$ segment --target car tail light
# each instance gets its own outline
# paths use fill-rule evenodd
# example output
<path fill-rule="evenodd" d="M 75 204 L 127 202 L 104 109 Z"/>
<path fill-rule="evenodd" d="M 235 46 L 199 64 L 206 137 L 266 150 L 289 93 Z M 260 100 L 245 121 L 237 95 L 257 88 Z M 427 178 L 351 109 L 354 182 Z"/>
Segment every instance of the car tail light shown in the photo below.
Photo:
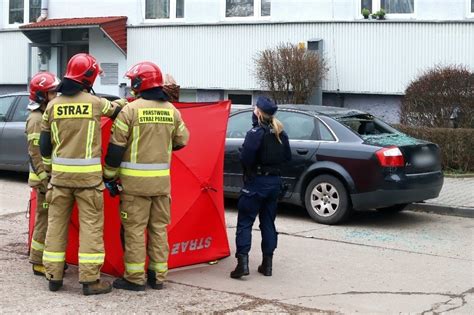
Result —
<path fill-rule="evenodd" d="M 398 147 L 388 147 L 380 150 L 376 152 L 376 155 L 382 167 L 403 167 L 405 163 L 405 161 L 402 153 Z"/>

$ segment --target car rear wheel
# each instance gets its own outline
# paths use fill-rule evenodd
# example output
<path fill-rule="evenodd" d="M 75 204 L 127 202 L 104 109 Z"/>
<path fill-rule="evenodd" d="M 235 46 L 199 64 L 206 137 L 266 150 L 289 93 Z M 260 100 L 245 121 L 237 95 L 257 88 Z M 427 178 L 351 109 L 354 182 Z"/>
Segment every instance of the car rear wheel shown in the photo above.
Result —
<path fill-rule="evenodd" d="M 307 187 L 305 195 L 305 206 L 307 211 L 311 218 L 317 222 L 325 224 L 337 224 L 342 222 L 350 216 L 351 208 L 347 191 L 345 187 L 341 181 L 335 177 L 330 175 L 319 175 L 312 180 Z"/>
<path fill-rule="evenodd" d="M 389 213 L 397 213 L 402 211 L 410 204 L 396 204 L 398 205 L 388 206 L 390 207 L 378 208 L 377 210 L 382 212 Z"/>

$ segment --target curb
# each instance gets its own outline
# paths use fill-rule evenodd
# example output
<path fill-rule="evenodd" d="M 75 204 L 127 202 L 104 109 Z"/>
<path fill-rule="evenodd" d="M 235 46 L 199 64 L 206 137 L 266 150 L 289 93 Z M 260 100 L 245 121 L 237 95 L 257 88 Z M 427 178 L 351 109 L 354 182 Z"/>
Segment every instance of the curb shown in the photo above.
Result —
<path fill-rule="evenodd" d="M 470 207 L 465 207 L 459 206 L 455 207 L 437 204 L 427 203 L 415 203 L 407 206 L 406 210 L 418 212 L 423 212 L 439 214 L 443 215 L 460 216 L 458 217 L 474 218 L 474 208 Z"/>

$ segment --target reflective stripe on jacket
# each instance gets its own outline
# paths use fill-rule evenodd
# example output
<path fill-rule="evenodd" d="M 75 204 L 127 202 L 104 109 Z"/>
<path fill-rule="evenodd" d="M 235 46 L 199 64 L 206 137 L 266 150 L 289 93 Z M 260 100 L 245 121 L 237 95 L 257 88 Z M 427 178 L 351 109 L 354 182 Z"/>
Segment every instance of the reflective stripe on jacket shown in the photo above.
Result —
<path fill-rule="evenodd" d="M 123 156 L 119 157 L 121 164 L 116 166 L 105 164 L 104 175 L 109 178 L 120 176 L 121 181 L 124 191 L 128 194 L 144 196 L 167 195 L 170 193 L 170 162 L 173 148 L 182 147 L 186 145 L 189 137 L 189 133 L 179 111 L 169 102 L 150 100 L 140 98 L 131 103 L 121 111 L 114 123 L 110 143 L 123 149 Z M 107 157 L 114 154 L 109 146 Z"/>

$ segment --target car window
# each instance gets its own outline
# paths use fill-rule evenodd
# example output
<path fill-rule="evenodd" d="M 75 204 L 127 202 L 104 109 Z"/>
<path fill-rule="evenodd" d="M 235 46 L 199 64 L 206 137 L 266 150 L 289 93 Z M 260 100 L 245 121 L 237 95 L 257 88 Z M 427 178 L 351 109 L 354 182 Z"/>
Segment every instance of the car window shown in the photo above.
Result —
<path fill-rule="evenodd" d="M 247 131 L 251 129 L 252 125 L 252 113 L 250 110 L 245 112 L 234 115 L 229 118 L 226 137 L 229 138 L 245 138 Z"/>
<path fill-rule="evenodd" d="M 318 130 L 316 127 L 316 119 L 312 116 L 307 115 L 295 112 L 287 111 L 281 111 L 277 113 L 277 118 L 284 124 L 284 129 L 288 135 L 290 140 L 318 140 L 318 135 L 317 137 Z"/>
<path fill-rule="evenodd" d="M 382 121 L 368 114 L 361 114 L 347 117 L 343 117 L 336 119 L 347 126 L 359 135 L 364 136 L 390 134 L 398 133 L 398 131 Z"/>
<path fill-rule="evenodd" d="M 0 121 L 5 121 L 6 117 L 7 114 L 15 98 L 15 96 L 9 96 L 5 97 L 0 97 Z"/>
<path fill-rule="evenodd" d="M 19 100 L 12 118 L 12 122 L 25 122 L 29 114 L 27 107 L 29 100 L 28 96 L 21 96 Z"/>
<path fill-rule="evenodd" d="M 329 128 L 320 121 L 318 120 L 317 122 L 319 130 L 319 136 L 320 140 L 327 141 L 334 141 L 336 140 L 330 131 Z"/>

